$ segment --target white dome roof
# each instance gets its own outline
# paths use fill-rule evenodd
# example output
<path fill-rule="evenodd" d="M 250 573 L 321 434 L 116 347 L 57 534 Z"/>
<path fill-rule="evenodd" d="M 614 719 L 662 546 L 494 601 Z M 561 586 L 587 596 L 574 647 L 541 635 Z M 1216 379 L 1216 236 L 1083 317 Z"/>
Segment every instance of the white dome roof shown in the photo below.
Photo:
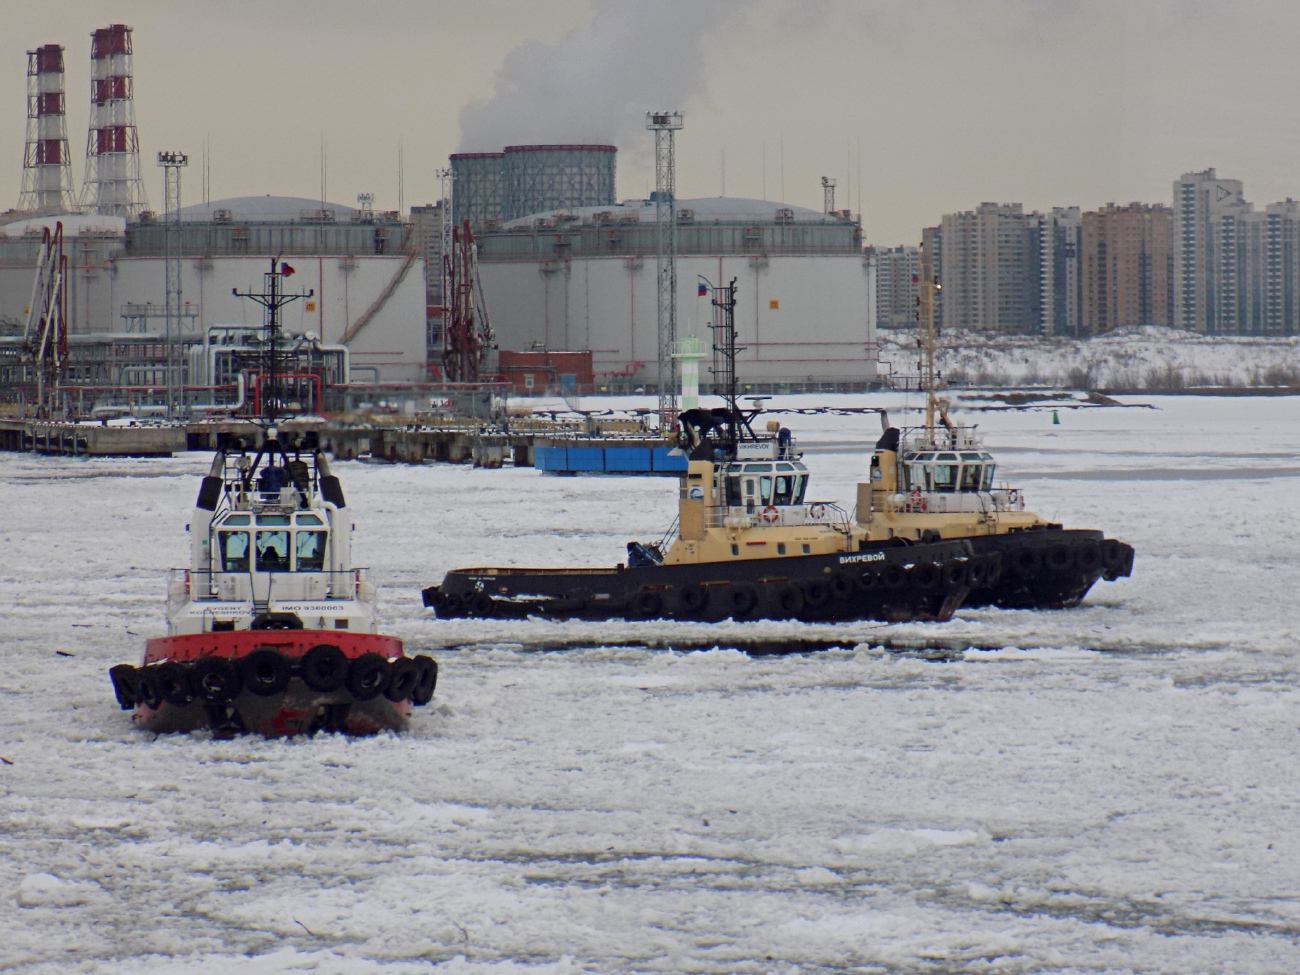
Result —
<path fill-rule="evenodd" d="M 709 197 L 675 200 L 676 211 L 688 210 L 692 212 L 694 224 L 763 224 L 776 222 L 778 210 L 788 211 L 788 219 L 797 223 L 842 223 L 843 218 L 800 206 L 746 198 Z M 552 219 L 558 215 L 574 217 L 583 222 L 590 222 L 596 213 L 611 213 L 615 219 L 635 214 L 639 222 L 654 223 L 656 204 L 649 200 L 629 200 L 615 205 L 560 209 L 533 214 L 504 224 L 505 228 L 528 228 L 536 219 Z"/>
<path fill-rule="evenodd" d="M 266 195 L 231 198 L 182 207 L 181 219 L 188 222 L 211 222 L 214 211 L 228 211 L 231 222 L 296 222 L 301 219 L 304 212 L 318 213 L 322 210 L 331 211 L 337 221 L 351 220 L 358 212 L 356 208 L 305 198 Z"/>

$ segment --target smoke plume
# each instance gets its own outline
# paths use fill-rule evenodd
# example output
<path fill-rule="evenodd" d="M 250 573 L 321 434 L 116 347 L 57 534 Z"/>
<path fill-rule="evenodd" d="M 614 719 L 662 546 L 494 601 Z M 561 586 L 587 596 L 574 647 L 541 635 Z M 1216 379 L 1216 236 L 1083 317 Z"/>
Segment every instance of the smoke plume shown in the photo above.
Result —
<path fill-rule="evenodd" d="M 707 34 L 743 7 L 742 0 L 657 0 L 651 2 L 595 0 L 595 16 L 590 26 L 572 31 L 555 46 L 529 41 L 509 53 L 498 72 L 493 97 L 467 105 L 460 114 L 460 151 L 495 151 L 514 144 L 581 143 L 636 144 L 631 140 L 643 138 L 645 111 L 679 109 L 701 84 Z"/>

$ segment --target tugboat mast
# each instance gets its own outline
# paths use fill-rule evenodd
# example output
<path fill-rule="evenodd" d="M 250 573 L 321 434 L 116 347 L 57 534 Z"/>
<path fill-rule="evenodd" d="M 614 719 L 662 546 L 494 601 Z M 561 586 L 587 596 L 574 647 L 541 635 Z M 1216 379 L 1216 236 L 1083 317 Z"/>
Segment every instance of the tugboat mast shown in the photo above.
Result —
<path fill-rule="evenodd" d="M 711 303 L 715 310 L 710 329 L 713 333 L 713 365 L 710 371 L 714 378 L 716 391 L 720 388 L 728 419 L 723 431 L 724 436 L 722 446 L 726 457 L 736 457 L 742 415 L 738 405 L 738 388 L 736 370 L 736 354 L 744 349 L 737 349 L 734 321 L 736 298 L 735 294 L 737 278 L 733 278 L 727 285 L 713 287 L 707 279 L 701 278 L 711 289 Z"/>
<path fill-rule="evenodd" d="M 936 396 L 935 367 L 935 338 L 934 301 L 936 293 L 941 290 L 941 284 L 930 274 L 919 283 L 917 302 L 918 344 L 921 348 L 920 375 L 921 386 L 926 392 L 926 411 L 925 428 L 931 443 L 936 443 L 935 416 L 939 408 Z"/>
<path fill-rule="evenodd" d="M 313 297 L 315 289 L 310 289 L 305 293 L 286 294 L 282 290 L 281 279 L 295 273 L 294 267 L 274 256 L 269 271 L 264 274 L 264 293 L 241 292 L 237 289 L 231 289 L 234 296 L 253 300 L 264 308 L 264 326 L 266 334 L 263 356 L 264 391 L 261 397 L 262 418 L 271 423 L 275 421 L 282 399 L 280 395 L 278 369 L 280 359 L 278 345 L 280 325 L 280 309 L 293 301 Z"/>

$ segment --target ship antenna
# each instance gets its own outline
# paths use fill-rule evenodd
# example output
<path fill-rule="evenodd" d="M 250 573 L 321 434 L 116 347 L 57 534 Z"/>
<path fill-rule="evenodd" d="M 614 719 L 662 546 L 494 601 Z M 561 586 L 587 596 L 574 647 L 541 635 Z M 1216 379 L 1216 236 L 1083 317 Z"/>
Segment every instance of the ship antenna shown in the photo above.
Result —
<path fill-rule="evenodd" d="M 273 423 L 283 398 L 280 393 L 278 372 L 280 360 L 278 345 L 280 326 L 280 309 L 293 301 L 313 297 L 315 289 L 310 289 L 305 293 L 286 294 L 282 289 L 282 279 L 295 273 L 295 269 L 277 255 L 271 258 L 269 271 L 264 274 L 264 291 L 260 293 L 231 290 L 234 296 L 253 300 L 264 308 L 264 325 L 266 333 L 263 357 L 263 375 L 261 379 L 261 414 L 263 419 Z"/>
<path fill-rule="evenodd" d="M 935 435 L 935 416 L 937 408 L 935 381 L 935 319 L 934 308 L 935 298 L 943 285 L 930 273 L 920 284 L 917 300 L 917 311 L 919 338 L 917 343 L 921 346 L 920 381 L 926 395 L 925 429 L 931 443 L 937 443 Z"/>

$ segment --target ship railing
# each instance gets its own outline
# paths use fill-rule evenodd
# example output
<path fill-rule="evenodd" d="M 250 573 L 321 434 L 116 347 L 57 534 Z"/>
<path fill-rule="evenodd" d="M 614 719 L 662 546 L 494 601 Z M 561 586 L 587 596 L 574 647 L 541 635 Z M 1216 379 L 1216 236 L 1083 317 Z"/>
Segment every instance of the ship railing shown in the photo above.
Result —
<path fill-rule="evenodd" d="M 1020 493 L 1017 489 L 1004 488 L 981 492 L 968 491 L 962 492 L 922 492 L 900 493 L 893 496 L 895 510 L 905 513 L 986 513 L 992 511 L 1009 511 L 1022 509 Z"/>
<path fill-rule="evenodd" d="M 262 598 L 269 591 L 269 600 L 349 600 L 357 597 L 362 583 L 369 582 L 369 568 L 355 567 L 346 570 L 249 572 L 245 571 L 221 571 L 174 568 L 168 572 L 168 590 L 169 606 L 187 600 L 197 602 L 213 601 L 247 602 Z"/>
<path fill-rule="evenodd" d="M 774 505 L 755 507 L 752 511 L 742 507 L 713 506 L 706 510 L 706 526 L 712 528 L 782 527 L 815 524 L 826 525 L 838 528 L 849 524 L 849 515 L 838 503 L 829 501 L 813 501 L 797 505 Z"/>

